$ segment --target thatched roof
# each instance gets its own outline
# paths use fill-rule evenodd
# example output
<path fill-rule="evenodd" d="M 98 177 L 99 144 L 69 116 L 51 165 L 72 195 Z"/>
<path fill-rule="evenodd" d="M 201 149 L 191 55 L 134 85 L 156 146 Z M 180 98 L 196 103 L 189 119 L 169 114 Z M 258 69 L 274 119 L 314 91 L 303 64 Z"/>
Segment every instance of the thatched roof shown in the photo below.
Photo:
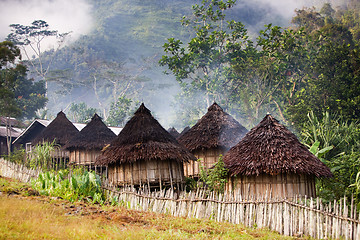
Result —
<path fill-rule="evenodd" d="M 172 127 L 167 130 L 175 139 L 179 137 L 180 133 L 173 127 Z"/>
<path fill-rule="evenodd" d="M 190 130 L 190 127 L 188 126 L 186 126 L 181 132 L 178 137 L 177 139 L 181 136 L 185 134 L 186 132 Z"/>
<path fill-rule="evenodd" d="M 311 153 L 304 145 L 300 143 L 297 137 L 270 115 L 267 115 L 259 124 L 248 132 L 242 140 L 225 154 L 224 159 L 225 166 L 229 169 L 230 175 L 254 175 L 265 174 L 276 175 L 282 173 L 291 173 L 313 175 L 317 177 L 332 177 L 332 174 L 327 166 Z"/>
<path fill-rule="evenodd" d="M 108 128 L 103 122 L 99 116 L 95 113 L 90 122 L 76 135 L 70 140 L 68 144 L 64 147 L 69 150 L 74 149 L 96 149 L 101 150 L 105 146 L 113 141 L 116 137 L 115 133 Z"/>
<path fill-rule="evenodd" d="M 215 103 L 208 108 L 208 112 L 189 130 L 183 134 L 177 140 L 191 151 L 200 149 L 221 148 L 227 150 L 239 142 L 242 137 L 247 133 L 247 129 L 244 127 L 231 116 L 225 112 L 223 110 L 218 104 Z"/>
<path fill-rule="evenodd" d="M 55 139 L 56 139 L 56 143 L 62 146 L 66 145 L 72 137 L 76 135 L 79 131 L 67 118 L 65 114 L 61 111 L 60 111 L 55 119 L 44 129 L 42 131 L 34 140 L 32 143 L 35 144 L 40 143 L 44 141 L 51 142 Z"/>
<path fill-rule="evenodd" d="M 189 160 L 196 160 L 194 156 L 185 148 L 177 142 L 175 138 L 168 133 L 151 114 L 149 110 L 142 103 L 141 105 L 134 115 L 126 124 L 118 136 L 103 152 L 97 159 L 97 164 L 106 165 L 113 163 L 118 163 L 135 162 L 141 160 L 172 160 L 180 162 L 185 162 Z"/>

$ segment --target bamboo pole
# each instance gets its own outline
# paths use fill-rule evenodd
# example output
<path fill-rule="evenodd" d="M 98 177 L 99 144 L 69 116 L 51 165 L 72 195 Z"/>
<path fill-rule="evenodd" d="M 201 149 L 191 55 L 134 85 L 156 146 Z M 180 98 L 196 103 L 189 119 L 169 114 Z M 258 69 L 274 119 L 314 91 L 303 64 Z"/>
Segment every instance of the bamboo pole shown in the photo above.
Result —
<path fill-rule="evenodd" d="M 148 188 L 149 193 L 151 191 L 150 188 L 150 184 L 148 170 L 148 163 L 149 162 L 145 161 L 146 175 Z"/>
<path fill-rule="evenodd" d="M 173 189 L 173 179 L 171 166 L 171 162 L 170 160 L 168 166 L 169 170 L 170 180 L 171 185 L 171 189 Z"/>

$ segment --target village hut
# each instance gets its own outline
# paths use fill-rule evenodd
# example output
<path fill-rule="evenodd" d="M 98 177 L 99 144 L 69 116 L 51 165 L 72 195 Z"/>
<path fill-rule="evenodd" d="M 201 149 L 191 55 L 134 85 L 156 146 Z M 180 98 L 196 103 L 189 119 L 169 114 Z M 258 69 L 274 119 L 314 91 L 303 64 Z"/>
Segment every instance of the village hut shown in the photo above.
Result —
<path fill-rule="evenodd" d="M 106 146 L 112 142 L 116 137 L 115 133 L 106 126 L 98 115 L 95 113 L 90 122 L 76 135 L 70 139 L 69 143 L 64 146 L 70 153 L 69 158 L 70 164 L 86 166 L 90 168 L 94 167 L 95 160 L 97 156 L 101 154 L 101 150 Z"/>
<path fill-rule="evenodd" d="M 21 131 L 21 129 L 12 127 L 0 126 L 0 157 L 3 156 L 5 156 L 9 154 L 8 144 L 10 144 L 10 151 L 13 151 L 15 146 L 15 148 L 19 148 L 20 146 L 21 145 L 11 143 L 13 140 L 20 135 Z"/>
<path fill-rule="evenodd" d="M 190 129 L 178 138 L 179 143 L 183 144 L 187 148 L 194 154 L 196 158 L 200 160 L 201 165 L 207 168 L 211 168 L 216 163 L 217 163 L 220 156 L 225 154 L 230 148 L 240 141 L 241 138 L 247 133 L 247 129 L 226 112 L 216 103 L 214 103 L 208 108 L 208 112 Z M 184 174 L 188 177 L 198 177 L 200 171 L 199 162 L 190 162 L 184 164 Z"/>
<path fill-rule="evenodd" d="M 182 130 L 177 138 L 177 139 L 181 136 L 185 134 L 185 133 L 191 129 L 189 128 L 191 127 L 187 126 Z"/>
<path fill-rule="evenodd" d="M 312 197 L 316 197 L 315 182 L 315 178 L 328 177 L 332 177 L 332 174 L 328 167 L 310 152 L 304 145 L 300 143 L 297 137 L 270 115 L 267 115 L 259 124 L 248 132 L 240 142 L 229 150 L 224 157 L 224 163 L 229 172 L 228 182 L 226 187 L 227 191 L 232 191 L 240 193 L 245 198 L 253 197 L 258 198 L 268 197 L 277 198 L 290 198 L 299 195 Z"/>
<path fill-rule="evenodd" d="M 168 131 L 175 139 L 179 137 L 180 133 L 173 127 L 172 127 L 168 129 Z"/>
<path fill-rule="evenodd" d="M 71 138 L 79 133 L 79 130 L 69 121 L 64 113 L 60 111 L 55 119 L 45 128 L 41 132 L 32 142 L 33 145 L 40 144 L 47 142 L 51 143 L 54 142 L 58 146 L 52 154 L 52 158 L 67 159 L 68 161 L 69 156 L 69 152 L 63 147 L 68 144 Z"/>
<path fill-rule="evenodd" d="M 3 156 L 10 154 L 9 153 L 8 143 L 10 146 L 10 151 L 14 151 L 14 148 L 19 148 L 21 144 L 15 143 L 13 143 L 14 139 L 16 139 L 21 133 L 23 129 L 24 125 L 23 123 L 19 121 L 14 118 L 0 116 L 0 157 Z"/>
<path fill-rule="evenodd" d="M 189 161 L 194 161 L 195 157 L 184 147 L 177 142 L 175 138 L 168 133 L 151 114 L 152 113 L 142 104 L 134 115 L 126 124 L 118 136 L 103 152 L 98 158 L 96 163 L 102 165 L 108 165 L 108 175 L 109 183 L 114 186 L 119 186 L 148 187 L 148 189 L 161 188 L 165 186 L 180 187 L 184 181 L 183 170 L 183 163 Z"/>
<path fill-rule="evenodd" d="M 13 142 L 13 144 L 20 145 L 21 145 L 25 148 L 26 152 L 27 153 L 31 153 L 33 144 L 32 143 L 35 138 L 49 125 L 51 121 L 49 120 L 35 119 L 25 130 L 21 132 L 21 133 Z"/>

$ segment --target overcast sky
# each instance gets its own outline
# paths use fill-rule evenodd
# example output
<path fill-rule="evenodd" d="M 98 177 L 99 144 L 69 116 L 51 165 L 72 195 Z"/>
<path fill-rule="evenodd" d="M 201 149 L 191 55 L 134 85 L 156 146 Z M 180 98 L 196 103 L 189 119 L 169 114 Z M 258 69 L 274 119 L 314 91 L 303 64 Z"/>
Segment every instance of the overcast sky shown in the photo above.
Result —
<path fill-rule="evenodd" d="M 45 20 L 50 26 L 50 30 L 58 30 L 60 33 L 72 31 L 71 38 L 73 41 L 81 35 L 88 33 L 91 29 L 93 24 L 92 13 L 92 6 L 85 0 L 0 0 L 0 41 L 3 41 L 10 32 L 9 24 L 15 24 L 30 25 L 35 20 Z"/>

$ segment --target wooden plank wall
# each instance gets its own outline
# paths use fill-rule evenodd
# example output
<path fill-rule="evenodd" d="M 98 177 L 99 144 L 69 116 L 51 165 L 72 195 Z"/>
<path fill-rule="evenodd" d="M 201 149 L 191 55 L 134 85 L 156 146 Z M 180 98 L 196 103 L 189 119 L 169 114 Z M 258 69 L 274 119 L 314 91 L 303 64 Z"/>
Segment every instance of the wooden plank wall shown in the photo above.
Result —
<path fill-rule="evenodd" d="M 110 185 L 117 186 L 136 186 L 147 185 L 148 187 L 158 185 L 161 189 L 161 186 L 175 186 L 179 184 L 184 182 L 183 168 L 182 163 L 175 162 L 170 160 L 162 161 L 151 160 L 149 161 L 138 161 L 134 163 L 128 163 L 116 165 L 108 165 L 108 180 Z"/>
<path fill-rule="evenodd" d="M 218 160 L 220 155 L 224 155 L 224 151 L 218 148 L 210 148 L 212 149 L 201 150 L 197 150 L 193 152 L 192 152 L 195 157 L 200 160 L 201 165 L 208 169 L 209 168 L 213 166 Z M 198 177 L 200 172 L 199 162 L 197 161 L 191 161 L 188 163 L 184 163 L 184 176 L 189 177 Z"/>
<path fill-rule="evenodd" d="M 243 176 L 229 177 L 225 188 L 227 192 L 238 191 L 244 196 L 254 197 L 257 196 L 264 198 L 266 194 L 268 198 L 274 197 L 277 198 L 287 198 L 302 195 L 300 196 L 316 197 L 315 180 L 313 176 L 293 174 L 281 174 L 275 175 L 261 174 L 258 176 Z"/>
<path fill-rule="evenodd" d="M 74 149 L 76 150 L 71 150 L 69 156 L 70 162 L 71 164 L 82 165 L 94 165 L 97 155 L 98 157 L 101 153 L 101 150 L 92 150 Z"/>

